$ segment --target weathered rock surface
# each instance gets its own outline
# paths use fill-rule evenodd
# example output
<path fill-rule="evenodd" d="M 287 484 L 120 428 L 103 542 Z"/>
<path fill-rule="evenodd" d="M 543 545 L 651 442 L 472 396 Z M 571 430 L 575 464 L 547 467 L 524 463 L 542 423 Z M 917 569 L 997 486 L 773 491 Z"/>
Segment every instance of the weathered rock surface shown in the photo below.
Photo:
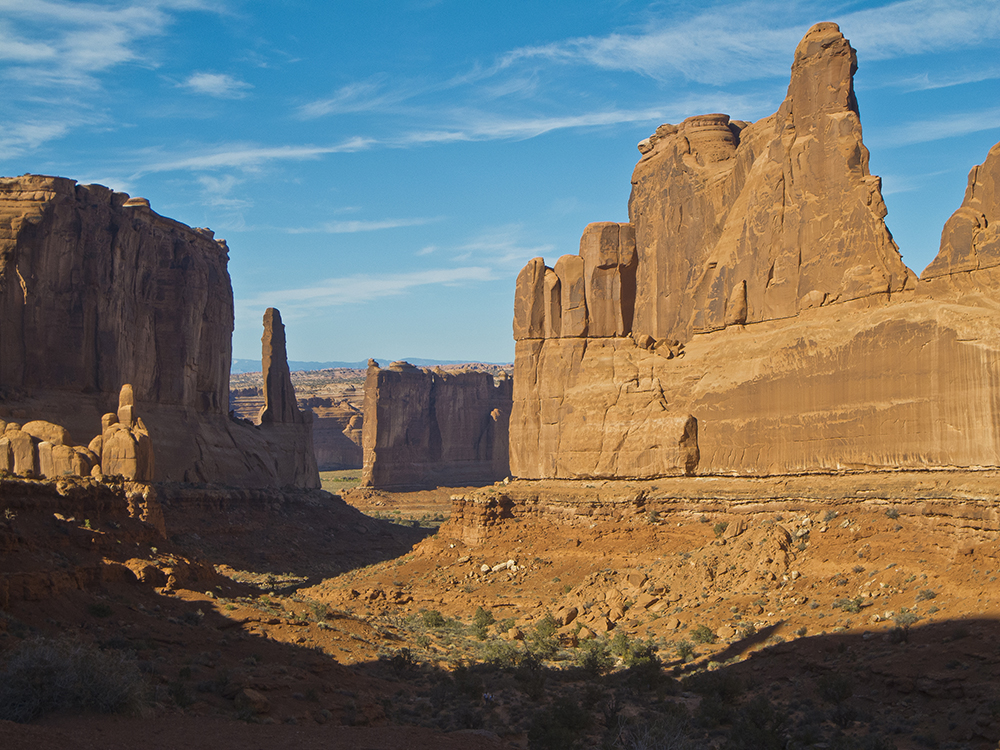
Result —
<path fill-rule="evenodd" d="M 148 203 L 98 185 L 83 186 L 64 178 L 27 175 L 0 179 L 0 415 L 8 420 L 41 420 L 64 426 L 73 435 L 90 435 L 103 414 L 116 410 L 121 383 L 131 383 L 157 448 L 157 480 L 267 486 L 314 481 L 297 476 L 295 469 L 275 471 L 275 444 L 253 427 L 228 419 L 228 389 L 233 321 L 233 296 L 227 268 L 228 250 L 209 230 L 191 228 L 152 212 Z M 303 427 L 284 426 L 290 436 Z"/>
<path fill-rule="evenodd" d="M 455 374 L 415 367 L 405 362 L 394 362 L 386 370 L 370 359 L 365 391 L 363 437 L 364 459 L 361 485 L 375 487 L 417 486 L 430 484 L 457 486 L 494 481 L 506 477 L 509 471 L 508 430 L 512 393 L 510 380 L 503 374 L 496 380 L 487 372 L 469 371 Z"/>
<path fill-rule="evenodd" d="M 652 477 L 684 473 L 758 475 L 856 469 L 1000 466 L 1000 434 L 994 384 L 1000 379 L 1000 248 L 991 224 L 1000 212 L 1000 146 L 971 175 L 965 201 L 944 229 L 941 252 L 919 283 L 903 264 L 886 226 L 878 178 L 870 175 L 853 90 L 854 52 L 834 24 L 817 24 L 797 47 L 787 99 L 775 115 L 753 124 L 731 121 L 727 115 L 705 115 L 662 127 L 639 147 L 643 155 L 633 176 L 629 226 L 604 223 L 588 225 L 580 245 L 587 280 L 585 336 L 547 336 L 546 307 L 536 280 L 548 273 L 541 258 L 532 261 L 519 278 L 515 307 L 516 354 L 511 437 L 511 473 L 524 478 Z M 618 269 L 609 283 L 596 284 L 592 269 Z"/>

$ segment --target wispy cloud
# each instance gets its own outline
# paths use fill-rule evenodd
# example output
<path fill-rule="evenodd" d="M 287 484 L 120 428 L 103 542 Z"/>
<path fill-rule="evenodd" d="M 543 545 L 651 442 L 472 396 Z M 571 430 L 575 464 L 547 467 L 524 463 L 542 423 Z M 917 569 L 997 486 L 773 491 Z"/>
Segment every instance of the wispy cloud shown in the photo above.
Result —
<path fill-rule="evenodd" d="M 253 85 L 235 78 L 227 74 L 199 72 L 192 75 L 180 86 L 196 93 L 219 98 L 238 99 L 246 97 Z"/>
<path fill-rule="evenodd" d="M 440 221 L 443 217 L 425 218 L 388 219 L 378 220 L 355 220 L 326 222 L 316 227 L 304 228 L 297 228 L 286 230 L 292 234 L 319 233 L 336 234 L 355 233 L 424 225 Z"/>
<path fill-rule="evenodd" d="M 521 223 L 513 223 L 486 229 L 456 249 L 456 261 L 466 261 L 474 258 L 482 262 L 509 268 L 520 267 L 533 257 L 550 256 L 555 252 L 555 245 L 533 243 L 525 236 L 529 233 Z"/>
<path fill-rule="evenodd" d="M 111 6 L 94 3 L 62 2 L 58 0 L 34 0 L 30 3 L 22 3 L 15 0 L 0 0 L 0 21 L 4 21 L 3 30 L 3 58 L 20 65 L 12 73 L 13 77 L 45 84 L 94 85 L 93 75 L 123 63 L 137 60 L 142 56 L 136 44 L 141 39 L 163 33 L 170 22 L 170 16 L 155 2 Z"/>
<path fill-rule="evenodd" d="M 206 149 L 195 155 L 149 162 L 138 168 L 137 175 L 174 171 L 208 171 L 232 168 L 254 171 L 260 168 L 265 163 L 277 161 L 300 161 L 314 159 L 333 153 L 349 153 L 364 150 L 370 147 L 375 141 L 362 138 L 352 138 L 337 144 L 324 146 L 304 145 L 263 146 L 244 144 L 225 144 L 214 149 Z"/>
<path fill-rule="evenodd" d="M 582 37 L 512 50 L 501 59 L 500 69 L 541 62 L 590 66 L 606 70 L 629 71 L 663 81 L 679 76 L 694 81 L 716 85 L 787 75 L 791 51 L 811 24 L 818 19 L 837 21 L 854 46 L 870 61 L 991 43 L 1000 38 L 1000 6 L 975 0 L 906 0 L 866 10 L 842 12 L 826 3 L 810 2 L 790 3 L 767 1 L 726 3 L 680 18 L 653 18 L 640 28 L 601 36 Z"/>
<path fill-rule="evenodd" d="M 37 149 L 45 143 L 62 137 L 71 129 L 72 123 L 65 121 L 48 121 L 30 120 L 25 122 L 15 123 L 10 123 L 0 130 L 0 158 L 10 158 Z"/>
<path fill-rule="evenodd" d="M 416 287 L 429 286 L 454 286 L 477 282 L 490 281 L 495 278 L 491 269 L 483 266 L 467 266 L 453 268 L 431 269 L 395 274 L 366 274 L 327 279 L 317 284 L 299 288 L 264 292 L 251 299 L 237 301 L 237 305 L 245 310 L 254 311 L 264 306 L 276 306 L 281 308 L 284 316 L 288 318 L 310 313 L 319 308 L 358 304 L 390 296 L 400 295 Z"/>
<path fill-rule="evenodd" d="M 399 104 L 415 95 L 415 91 L 411 88 L 406 90 L 399 88 L 394 90 L 386 88 L 384 76 L 356 82 L 339 88 L 332 96 L 310 102 L 298 108 L 298 116 L 303 119 L 313 119 L 329 115 L 351 113 L 371 112 Z"/>
<path fill-rule="evenodd" d="M 993 80 L 1000 78 L 1000 67 L 993 67 L 984 69 L 947 74 L 932 74 L 927 72 L 914 76 L 897 80 L 892 85 L 908 91 L 920 91 L 941 89 Z"/>
<path fill-rule="evenodd" d="M 1000 106 L 980 111 L 949 114 L 934 118 L 899 124 L 883 137 L 872 138 L 873 145 L 883 149 L 917 144 L 991 130 L 1000 129 Z"/>

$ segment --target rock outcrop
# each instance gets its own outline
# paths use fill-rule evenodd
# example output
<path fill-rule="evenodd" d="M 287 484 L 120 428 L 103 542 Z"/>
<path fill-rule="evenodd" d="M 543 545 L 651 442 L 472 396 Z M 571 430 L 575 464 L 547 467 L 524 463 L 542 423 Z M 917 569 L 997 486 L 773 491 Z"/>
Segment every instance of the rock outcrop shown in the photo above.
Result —
<path fill-rule="evenodd" d="M 148 202 L 98 185 L 81 185 L 64 178 L 29 175 L 0 179 L 0 418 L 23 421 L 28 417 L 63 425 L 74 435 L 89 434 L 102 415 L 117 410 L 120 383 L 131 383 L 157 450 L 156 480 L 266 486 L 313 481 L 290 472 L 274 472 L 273 446 L 257 429 L 228 419 L 228 385 L 233 324 L 233 296 L 227 268 L 228 252 L 225 242 L 215 240 L 211 230 L 191 228 L 152 212 Z"/>
<path fill-rule="evenodd" d="M 514 315 L 516 350 L 511 438 L 511 473 L 526 478 L 654 477 L 675 474 L 772 474 L 859 469 L 1000 466 L 1000 433 L 994 383 L 1000 380 L 999 251 L 991 223 L 999 211 L 1000 148 L 971 174 L 965 202 L 945 228 L 941 252 L 919 282 L 903 262 L 887 228 L 878 177 L 870 175 L 853 88 L 856 55 L 834 24 L 817 24 L 797 47 L 787 96 L 776 114 L 752 124 L 716 114 L 689 118 L 679 126 L 665 125 L 639 146 L 627 224 L 601 223 L 588 226 L 581 241 L 583 303 L 565 288 L 578 288 L 580 261 L 561 260 L 550 270 L 540 258 L 532 260 L 518 276 Z"/>
<path fill-rule="evenodd" d="M 509 471 L 508 431 L 512 394 L 511 381 L 503 373 L 495 380 L 490 373 L 474 371 L 452 373 L 415 367 L 405 362 L 395 362 L 383 370 L 374 360 L 370 360 L 365 389 L 363 435 L 364 462 L 361 485 L 371 487 L 438 486 L 460 486 L 490 482 L 506 477 Z"/>
<path fill-rule="evenodd" d="M 134 399 L 131 384 L 124 384 L 120 392 L 118 412 L 105 414 L 101 419 L 102 431 L 86 446 L 74 445 L 66 428 L 44 420 L 33 420 L 22 425 L 0 419 L 0 472 L 30 478 L 55 479 L 72 476 L 80 477 L 108 475 L 120 476 L 129 481 L 148 483 L 154 477 L 154 461 L 152 445 L 147 428 L 134 411 Z"/>

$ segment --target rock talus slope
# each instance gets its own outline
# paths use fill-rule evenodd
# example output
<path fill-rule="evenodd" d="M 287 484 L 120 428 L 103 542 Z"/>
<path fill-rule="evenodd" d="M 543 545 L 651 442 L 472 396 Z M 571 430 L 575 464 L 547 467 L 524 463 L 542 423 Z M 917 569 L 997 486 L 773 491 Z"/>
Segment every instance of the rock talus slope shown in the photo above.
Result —
<path fill-rule="evenodd" d="M 228 419 L 228 389 L 233 323 L 233 296 L 227 268 L 228 250 L 208 229 L 194 229 L 154 213 L 146 200 L 57 177 L 28 175 L 0 179 L 0 416 L 10 420 L 28 417 L 65 426 L 72 434 L 89 435 L 103 414 L 117 411 L 120 385 L 130 382 L 156 451 L 156 480 L 280 487 L 294 472 L 274 473 L 272 440 L 250 426 Z"/>
<path fill-rule="evenodd" d="M 886 225 L 879 178 L 870 174 L 853 87 L 856 54 L 834 23 L 814 25 L 796 49 L 787 96 L 776 114 L 752 124 L 716 114 L 688 118 L 680 126 L 665 125 L 638 146 L 642 156 L 634 172 L 628 224 L 599 223 L 588 226 L 581 241 L 583 300 L 564 290 L 575 285 L 580 264 L 561 259 L 552 270 L 538 257 L 518 276 L 514 316 L 516 350 L 511 439 L 511 473 L 524 478 L 649 477 L 690 473 L 773 474 L 856 469 L 1000 466 L 996 381 L 1000 376 L 999 280 L 991 219 L 1000 211 L 996 190 L 1000 163 L 998 148 L 970 176 L 965 202 L 944 228 L 941 253 L 919 280 L 903 263 Z"/>

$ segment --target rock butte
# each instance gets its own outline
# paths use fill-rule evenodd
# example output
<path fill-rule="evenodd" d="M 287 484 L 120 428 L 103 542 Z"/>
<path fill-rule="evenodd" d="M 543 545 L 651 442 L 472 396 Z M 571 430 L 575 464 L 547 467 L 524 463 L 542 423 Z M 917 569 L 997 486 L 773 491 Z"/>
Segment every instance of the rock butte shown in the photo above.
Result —
<path fill-rule="evenodd" d="M 155 480 L 261 487 L 319 487 L 307 422 L 288 420 L 283 405 L 267 424 L 257 427 L 227 417 L 233 304 L 226 245 L 206 229 L 194 229 L 152 212 L 147 201 L 94 185 L 79 185 L 65 178 L 27 175 L 0 180 L 0 416 L 9 421 L 29 418 L 64 426 L 72 435 L 92 434 L 104 414 L 117 409 L 121 383 L 129 383 L 156 452 Z M 283 395 L 280 384 L 270 395 L 278 406 Z M 283 338 L 279 358 L 284 362 Z"/>
<path fill-rule="evenodd" d="M 434 485 L 457 486 L 490 482 L 507 477 L 509 473 L 508 444 L 508 425 L 512 400 L 512 385 L 505 373 L 495 381 L 490 373 L 478 371 L 454 373 L 415 367 L 406 362 L 394 362 L 385 370 L 370 359 L 365 388 L 363 435 L 364 462 L 361 485 L 371 487 L 394 487 Z"/>
<path fill-rule="evenodd" d="M 787 96 L 776 114 L 751 124 L 717 114 L 690 117 L 678 126 L 664 125 L 638 146 L 642 155 L 633 174 L 628 224 L 593 223 L 584 230 L 578 256 L 562 256 L 552 269 L 536 257 L 517 276 L 513 326 L 516 348 L 510 460 L 513 475 L 523 478 L 639 478 L 678 474 L 766 475 L 849 470 L 1000 466 L 1000 405 L 995 384 L 1000 380 L 1000 239 L 994 222 L 1000 219 L 1000 144 L 970 175 L 965 200 L 945 226 L 939 254 L 919 279 L 904 265 L 886 225 L 879 178 L 870 174 L 853 87 L 856 54 L 834 23 L 820 23 L 808 32 L 796 49 Z"/>

